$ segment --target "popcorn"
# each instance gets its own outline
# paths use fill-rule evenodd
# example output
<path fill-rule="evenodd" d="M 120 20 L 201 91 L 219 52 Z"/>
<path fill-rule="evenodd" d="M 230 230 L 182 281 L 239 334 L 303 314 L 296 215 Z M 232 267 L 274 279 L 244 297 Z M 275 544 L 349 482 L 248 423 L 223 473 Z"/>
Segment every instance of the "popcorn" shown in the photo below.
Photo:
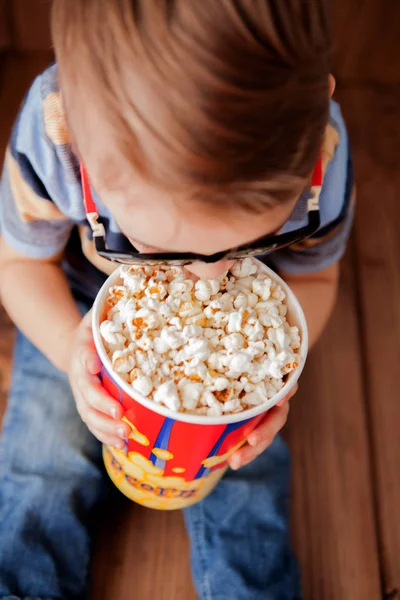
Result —
<path fill-rule="evenodd" d="M 149 335 L 145 334 L 140 337 L 139 338 L 136 343 L 136 347 L 144 351 L 148 351 L 153 348 L 153 344 L 154 344 L 153 340 Z"/>
<path fill-rule="evenodd" d="M 193 325 L 188 325 L 183 328 L 183 336 L 186 338 L 198 337 L 202 336 L 203 330 L 203 328 L 199 326 Z M 210 330 L 213 332 L 213 336 L 214 334 L 214 330 Z"/>
<path fill-rule="evenodd" d="M 280 301 L 283 301 L 286 297 L 286 295 L 284 291 L 280 287 L 274 286 L 273 289 L 272 293 L 272 297 Z"/>
<path fill-rule="evenodd" d="M 164 299 L 168 292 L 166 286 L 162 283 L 157 281 L 152 278 L 149 280 L 148 285 L 145 290 L 145 293 L 147 297 L 157 300 L 161 300 Z"/>
<path fill-rule="evenodd" d="M 253 391 L 249 391 L 251 392 L 245 394 L 242 399 L 245 404 L 252 406 L 256 406 L 262 404 L 265 400 L 265 388 L 259 387 L 255 387 Z"/>
<path fill-rule="evenodd" d="M 184 369 L 184 373 L 186 377 L 193 381 L 204 381 L 207 375 L 208 370 L 206 365 L 204 362 L 200 362 L 195 365 L 187 364 Z"/>
<path fill-rule="evenodd" d="M 255 308 L 257 304 L 259 301 L 257 294 L 251 292 L 247 294 L 247 298 L 248 306 L 251 308 Z"/>
<path fill-rule="evenodd" d="M 230 385 L 230 381 L 225 377 L 221 375 L 216 371 L 210 369 L 207 374 L 204 381 L 204 385 L 212 392 L 217 391 L 222 391 L 226 389 Z"/>
<path fill-rule="evenodd" d="M 178 317 L 172 317 L 169 321 L 169 323 L 170 325 L 175 327 L 177 331 L 182 331 L 183 328 L 182 325 L 181 319 Z"/>
<path fill-rule="evenodd" d="M 206 390 L 202 395 L 201 400 L 201 404 L 205 405 L 211 408 L 218 402 L 216 398 L 212 392 L 208 390 Z"/>
<path fill-rule="evenodd" d="M 238 279 L 236 283 L 236 289 L 246 292 L 252 292 L 252 284 L 254 280 L 254 276 L 249 276 Z"/>
<path fill-rule="evenodd" d="M 210 300 L 210 299 L 213 294 L 212 288 L 210 284 L 210 281 L 206 281 L 200 280 L 196 282 L 195 287 L 195 298 L 200 301 L 203 302 Z"/>
<path fill-rule="evenodd" d="M 264 301 L 266 301 L 270 298 L 271 294 L 271 287 L 272 283 L 271 279 L 261 280 L 256 279 L 252 281 L 252 290 L 254 294 L 255 294 Z"/>
<path fill-rule="evenodd" d="M 248 353 L 242 352 L 237 352 L 228 357 L 227 364 L 229 370 L 229 374 L 232 376 L 241 374 L 248 371 L 251 363 L 251 358 Z"/>
<path fill-rule="evenodd" d="M 208 282 L 211 288 L 212 294 L 213 296 L 218 294 L 219 291 L 222 284 L 222 281 L 226 279 L 226 274 L 219 279 L 209 280 Z M 227 281 L 225 285 L 228 283 Z"/>
<path fill-rule="evenodd" d="M 104 320 L 100 325 L 100 333 L 103 339 L 106 343 L 109 348 L 124 346 L 126 341 L 126 339 L 122 331 L 122 327 L 114 322 L 109 320 Z"/>
<path fill-rule="evenodd" d="M 204 314 L 207 319 L 209 323 L 215 323 L 219 327 L 228 321 L 228 315 L 219 308 L 214 306 L 208 305 L 204 310 Z"/>
<path fill-rule="evenodd" d="M 241 278 L 247 277 L 257 273 L 257 267 L 254 263 L 251 258 L 246 258 L 241 261 L 236 262 L 231 269 L 231 273 L 236 277 Z"/>
<path fill-rule="evenodd" d="M 282 377 L 282 375 L 281 370 L 282 366 L 278 360 L 271 360 L 269 366 L 268 373 L 270 377 L 278 379 Z"/>
<path fill-rule="evenodd" d="M 153 389 L 153 384 L 151 378 L 148 376 L 141 376 L 140 374 L 137 378 L 132 381 L 132 388 L 143 396 L 148 397 L 151 393 Z"/>
<path fill-rule="evenodd" d="M 282 304 L 278 306 L 278 309 L 280 316 L 285 317 L 286 317 L 288 311 L 288 307 L 286 305 Z M 295 329 L 297 329 L 296 327 Z"/>
<path fill-rule="evenodd" d="M 251 358 L 256 358 L 264 354 L 266 349 L 266 345 L 264 341 L 262 340 L 258 340 L 260 341 L 249 341 L 248 344 L 248 353 L 253 357 Z"/>
<path fill-rule="evenodd" d="M 156 312 L 152 311 L 147 308 L 141 308 L 135 312 L 135 316 L 131 319 L 129 319 L 130 315 L 129 313 L 128 322 L 130 320 L 131 326 L 148 330 L 159 328 L 160 320 Z"/>
<path fill-rule="evenodd" d="M 234 309 L 233 304 L 234 296 L 229 293 L 225 293 L 219 297 L 217 301 L 221 307 L 221 311 L 225 313 L 230 312 Z M 211 305 L 213 304 L 212 302 Z"/>
<path fill-rule="evenodd" d="M 300 348 L 301 342 L 299 332 L 297 327 L 290 327 L 289 330 L 289 335 L 291 343 L 291 346 L 294 350 Z"/>
<path fill-rule="evenodd" d="M 235 398 L 226 402 L 222 405 L 223 407 L 222 409 L 223 413 L 231 413 L 240 412 L 244 409 L 243 408 L 239 399 Z"/>
<path fill-rule="evenodd" d="M 203 338 L 189 338 L 186 345 L 182 349 L 175 358 L 175 362 L 184 362 L 190 360 L 195 360 L 197 365 L 198 362 L 203 362 L 208 359 L 211 353 L 209 348 L 208 341 Z"/>
<path fill-rule="evenodd" d="M 107 318 L 100 324 L 100 332 L 115 371 L 132 386 L 133 391 L 171 409 L 198 415 L 219 416 L 261 405 L 276 394 L 284 384 L 286 375 L 298 367 L 300 360 L 297 352 L 301 343 L 298 329 L 289 325 L 286 319 L 287 313 L 286 294 L 279 284 L 263 273 L 253 259 L 247 258 L 233 265 L 232 270 L 214 280 L 196 281 L 187 278 L 183 267 L 124 266 L 120 271 L 123 285 L 111 287 L 107 301 Z"/>
<path fill-rule="evenodd" d="M 207 416 L 216 417 L 221 416 L 223 412 L 223 408 L 222 410 L 223 405 L 216 401 L 214 405 L 207 410 Z"/>
<path fill-rule="evenodd" d="M 226 350 L 236 350 L 240 349 L 244 347 L 244 338 L 242 334 L 240 333 L 233 333 L 231 334 L 226 336 L 221 339 L 222 343 Z"/>
<path fill-rule="evenodd" d="M 208 328 L 204 328 L 204 332 L 203 333 L 204 337 L 209 339 L 210 338 L 214 337 L 216 333 L 216 330 L 210 327 L 206 327 Z"/>
<path fill-rule="evenodd" d="M 269 328 L 267 333 L 269 340 L 279 349 L 284 349 L 287 344 L 290 343 L 290 338 L 286 334 L 282 325 L 279 328 L 273 329 Z"/>
<path fill-rule="evenodd" d="M 144 272 L 137 270 L 132 271 L 130 268 L 129 270 L 122 273 L 121 274 L 124 284 L 132 293 L 134 293 L 145 290 L 146 285 L 146 277 Z"/>
<path fill-rule="evenodd" d="M 181 301 L 180 299 L 173 296 L 168 296 L 165 300 L 164 306 L 166 306 L 169 312 L 175 314 L 177 313 L 181 305 Z"/>
<path fill-rule="evenodd" d="M 264 328 L 260 322 L 257 318 L 252 317 L 248 319 L 246 324 L 243 328 L 243 332 L 250 342 L 254 342 L 262 340 L 265 334 Z"/>
<path fill-rule="evenodd" d="M 161 336 L 155 339 L 154 342 L 154 348 L 156 352 L 160 355 L 167 353 L 170 348 L 170 347 L 165 338 L 165 335 L 161 335 Z"/>
<path fill-rule="evenodd" d="M 183 273 L 183 269 L 182 268 L 177 266 L 172 266 L 174 267 L 169 268 L 165 271 L 167 280 L 169 282 L 175 279 L 178 280 L 179 276 L 182 280 Z"/>
<path fill-rule="evenodd" d="M 122 286 L 114 286 L 109 289 L 108 304 L 109 306 L 114 307 L 119 301 L 125 297 L 125 288 Z"/>
<path fill-rule="evenodd" d="M 167 276 L 165 272 L 162 270 L 155 267 L 153 271 L 153 278 L 154 278 L 156 282 L 164 282 L 167 280 Z"/>
<path fill-rule="evenodd" d="M 176 369 L 176 367 L 175 363 L 171 360 L 162 363 L 161 367 L 161 371 L 164 376 L 167 377 L 171 376 L 174 372 L 174 369 Z"/>
<path fill-rule="evenodd" d="M 219 402 L 211 392 L 206 392 L 206 402 L 208 407 L 207 414 L 209 416 L 220 416 L 223 412 L 224 408 L 224 404 Z"/>
<path fill-rule="evenodd" d="M 243 313 L 239 311 L 234 311 L 229 315 L 228 319 L 228 323 L 226 327 L 227 334 L 228 333 L 238 333 L 242 330 L 242 325 Z"/>
<path fill-rule="evenodd" d="M 212 352 L 208 358 L 207 363 L 210 369 L 217 371 L 221 373 L 225 372 L 228 359 L 227 352 Z"/>
<path fill-rule="evenodd" d="M 184 342 L 184 338 L 182 334 L 176 330 L 173 326 L 169 327 L 165 327 L 161 332 L 160 337 L 154 340 L 155 349 L 158 354 L 163 354 L 170 349 L 177 349 L 181 347 Z"/>
<path fill-rule="evenodd" d="M 186 302 L 182 304 L 178 312 L 179 312 L 179 316 L 184 318 L 186 317 L 190 317 L 198 314 L 202 314 L 202 306 L 199 302 L 195 302 L 194 301 L 190 302 Z"/>
<path fill-rule="evenodd" d="M 203 314 L 199 312 L 199 314 L 194 315 L 186 319 L 186 323 L 189 325 L 196 325 L 201 327 L 205 327 L 207 324 L 207 320 Z"/>
<path fill-rule="evenodd" d="M 128 349 L 115 351 L 112 356 L 112 365 L 114 370 L 119 373 L 129 373 L 135 366 L 136 362 L 134 357 L 131 352 L 128 347 Z"/>
<path fill-rule="evenodd" d="M 154 374 L 158 368 L 159 364 L 159 360 L 156 356 L 154 352 L 150 351 L 145 352 L 139 348 L 135 353 L 137 367 L 141 369 L 142 372 L 146 375 L 152 376 L 153 372 Z"/>
<path fill-rule="evenodd" d="M 185 409 L 192 410 L 196 408 L 203 390 L 203 385 L 198 382 L 194 382 L 184 378 L 178 384 L 178 389 L 180 393 L 180 397 L 182 398 L 182 404 Z"/>
<path fill-rule="evenodd" d="M 220 339 L 218 335 L 214 335 L 209 341 L 209 344 L 212 349 L 216 349 L 220 344 Z"/>
<path fill-rule="evenodd" d="M 233 304 L 236 309 L 245 308 L 248 306 L 248 298 L 246 293 L 244 292 L 240 292 L 236 297 L 234 300 Z"/>
<path fill-rule="evenodd" d="M 173 297 L 180 296 L 189 292 L 193 289 L 194 284 L 193 281 L 179 278 L 170 282 L 168 286 L 168 291 L 169 295 Z"/>
<path fill-rule="evenodd" d="M 181 403 L 176 386 L 173 382 L 169 381 L 161 384 L 158 388 L 153 395 L 153 400 L 159 404 L 163 404 L 169 409 L 174 411 L 178 411 L 181 407 Z"/>

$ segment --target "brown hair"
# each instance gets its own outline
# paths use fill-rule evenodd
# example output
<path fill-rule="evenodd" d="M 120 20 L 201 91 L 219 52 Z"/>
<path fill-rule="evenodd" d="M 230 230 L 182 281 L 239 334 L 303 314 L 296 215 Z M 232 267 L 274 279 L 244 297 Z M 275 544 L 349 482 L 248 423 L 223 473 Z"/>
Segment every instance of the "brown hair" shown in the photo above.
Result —
<path fill-rule="evenodd" d="M 144 179 L 165 189 L 185 191 L 195 199 L 221 205 L 261 211 L 275 202 L 289 199 L 305 185 L 315 163 L 328 119 L 329 105 L 328 77 L 330 62 L 330 36 L 326 0 L 72 0 L 54 0 L 52 25 L 54 42 L 63 85 L 73 85 L 74 105 L 84 102 L 85 90 L 91 90 L 104 118 L 111 127 L 117 148 Z"/>

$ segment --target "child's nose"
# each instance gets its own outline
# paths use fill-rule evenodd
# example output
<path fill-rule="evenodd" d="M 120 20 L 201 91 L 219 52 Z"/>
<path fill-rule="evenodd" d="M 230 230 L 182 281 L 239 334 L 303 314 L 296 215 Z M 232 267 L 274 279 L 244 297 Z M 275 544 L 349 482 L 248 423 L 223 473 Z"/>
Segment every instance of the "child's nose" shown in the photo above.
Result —
<path fill-rule="evenodd" d="M 214 263 L 209 264 L 201 262 L 197 262 L 190 264 L 185 267 L 186 270 L 189 271 L 201 279 L 214 279 L 218 277 L 228 270 L 232 267 L 235 261 L 221 260 L 221 261 Z"/>

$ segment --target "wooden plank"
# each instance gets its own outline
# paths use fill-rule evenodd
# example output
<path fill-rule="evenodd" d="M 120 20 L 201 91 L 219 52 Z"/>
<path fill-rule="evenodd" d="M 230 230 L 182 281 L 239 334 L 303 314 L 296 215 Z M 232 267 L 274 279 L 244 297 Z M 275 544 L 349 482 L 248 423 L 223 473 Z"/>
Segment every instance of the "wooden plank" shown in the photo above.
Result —
<path fill-rule="evenodd" d="M 50 22 L 49 21 L 51 0 L 12 0 L 13 14 L 13 46 L 20 51 L 45 51 L 51 48 Z"/>
<path fill-rule="evenodd" d="M 9 10 L 9 5 L 7 0 L 0 0 L 0 50 L 4 50 L 5 48 L 9 46 L 11 39 L 10 33 Z"/>
<path fill-rule="evenodd" d="M 124 600 L 131 598 L 166 600 L 176 599 L 195 600 L 196 596 L 190 576 L 188 541 L 184 530 L 183 517 L 180 511 L 165 512 L 142 508 L 126 499 L 117 492 L 118 495 L 103 513 L 103 523 L 96 542 L 92 573 L 92 584 L 91 597 L 95 600 Z"/>
<path fill-rule="evenodd" d="M 369 450 L 366 432 L 365 411 L 357 317 L 351 263 L 351 252 L 348 252 L 343 269 L 338 302 L 332 318 L 321 340 L 311 354 L 304 374 L 301 380 L 299 393 L 293 401 L 287 434 L 293 462 L 292 510 L 293 542 L 299 557 L 303 577 L 304 597 L 308 600 L 377 600 L 381 598 L 373 508 L 373 497 L 369 466 Z"/>
<path fill-rule="evenodd" d="M 388 598 L 400 598 L 400 521 L 398 517 L 400 502 L 400 436 L 399 432 L 400 416 L 399 388 L 400 326 L 400 179 L 398 158 L 400 143 L 400 90 L 396 87 L 388 87 L 384 90 L 375 87 L 370 89 L 348 89 L 341 94 L 342 104 L 346 114 L 355 152 L 358 184 L 358 217 L 356 227 L 357 273 L 360 289 L 360 308 L 364 321 L 363 331 L 365 367 L 369 385 L 368 394 L 371 435 L 373 440 L 373 462 L 375 470 L 381 557 L 385 592 Z"/>
<path fill-rule="evenodd" d="M 335 40 L 335 71 L 342 79 L 361 82 L 366 81 L 383 84 L 400 82 L 400 72 L 398 58 L 400 11 L 400 3 L 396 0 L 336 0 L 332 2 Z"/>

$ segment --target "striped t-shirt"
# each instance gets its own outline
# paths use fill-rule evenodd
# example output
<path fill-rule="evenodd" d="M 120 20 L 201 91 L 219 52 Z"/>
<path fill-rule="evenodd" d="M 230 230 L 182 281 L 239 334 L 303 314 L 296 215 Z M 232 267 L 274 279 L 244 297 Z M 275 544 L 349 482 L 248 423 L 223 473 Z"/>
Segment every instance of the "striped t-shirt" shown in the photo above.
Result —
<path fill-rule="evenodd" d="M 107 275 L 115 269 L 116 265 L 98 256 L 95 251 L 90 227 L 86 218 L 82 194 L 79 162 L 72 148 L 62 106 L 57 75 L 57 66 L 53 65 L 36 79 L 26 97 L 14 126 L 6 156 L 1 188 L 0 216 L 1 232 L 5 240 L 19 252 L 32 258 L 44 259 L 63 253 L 63 266 L 74 293 L 92 300 Z M 343 254 L 353 218 L 353 178 L 347 133 L 339 106 L 331 101 L 330 120 L 326 128 L 322 154 L 324 179 L 320 198 L 321 228 L 311 239 L 268 256 L 268 262 L 273 268 L 299 274 L 309 274 L 323 269 L 339 260 Z M 102 221 L 105 225 L 107 247 L 122 251 L 131 248 L 130 242 L 120 231 L 111 213 L 92 189 Z M 307 190 L 300 198 L 284 230 L 296 229 L 307 223 Z"/>

